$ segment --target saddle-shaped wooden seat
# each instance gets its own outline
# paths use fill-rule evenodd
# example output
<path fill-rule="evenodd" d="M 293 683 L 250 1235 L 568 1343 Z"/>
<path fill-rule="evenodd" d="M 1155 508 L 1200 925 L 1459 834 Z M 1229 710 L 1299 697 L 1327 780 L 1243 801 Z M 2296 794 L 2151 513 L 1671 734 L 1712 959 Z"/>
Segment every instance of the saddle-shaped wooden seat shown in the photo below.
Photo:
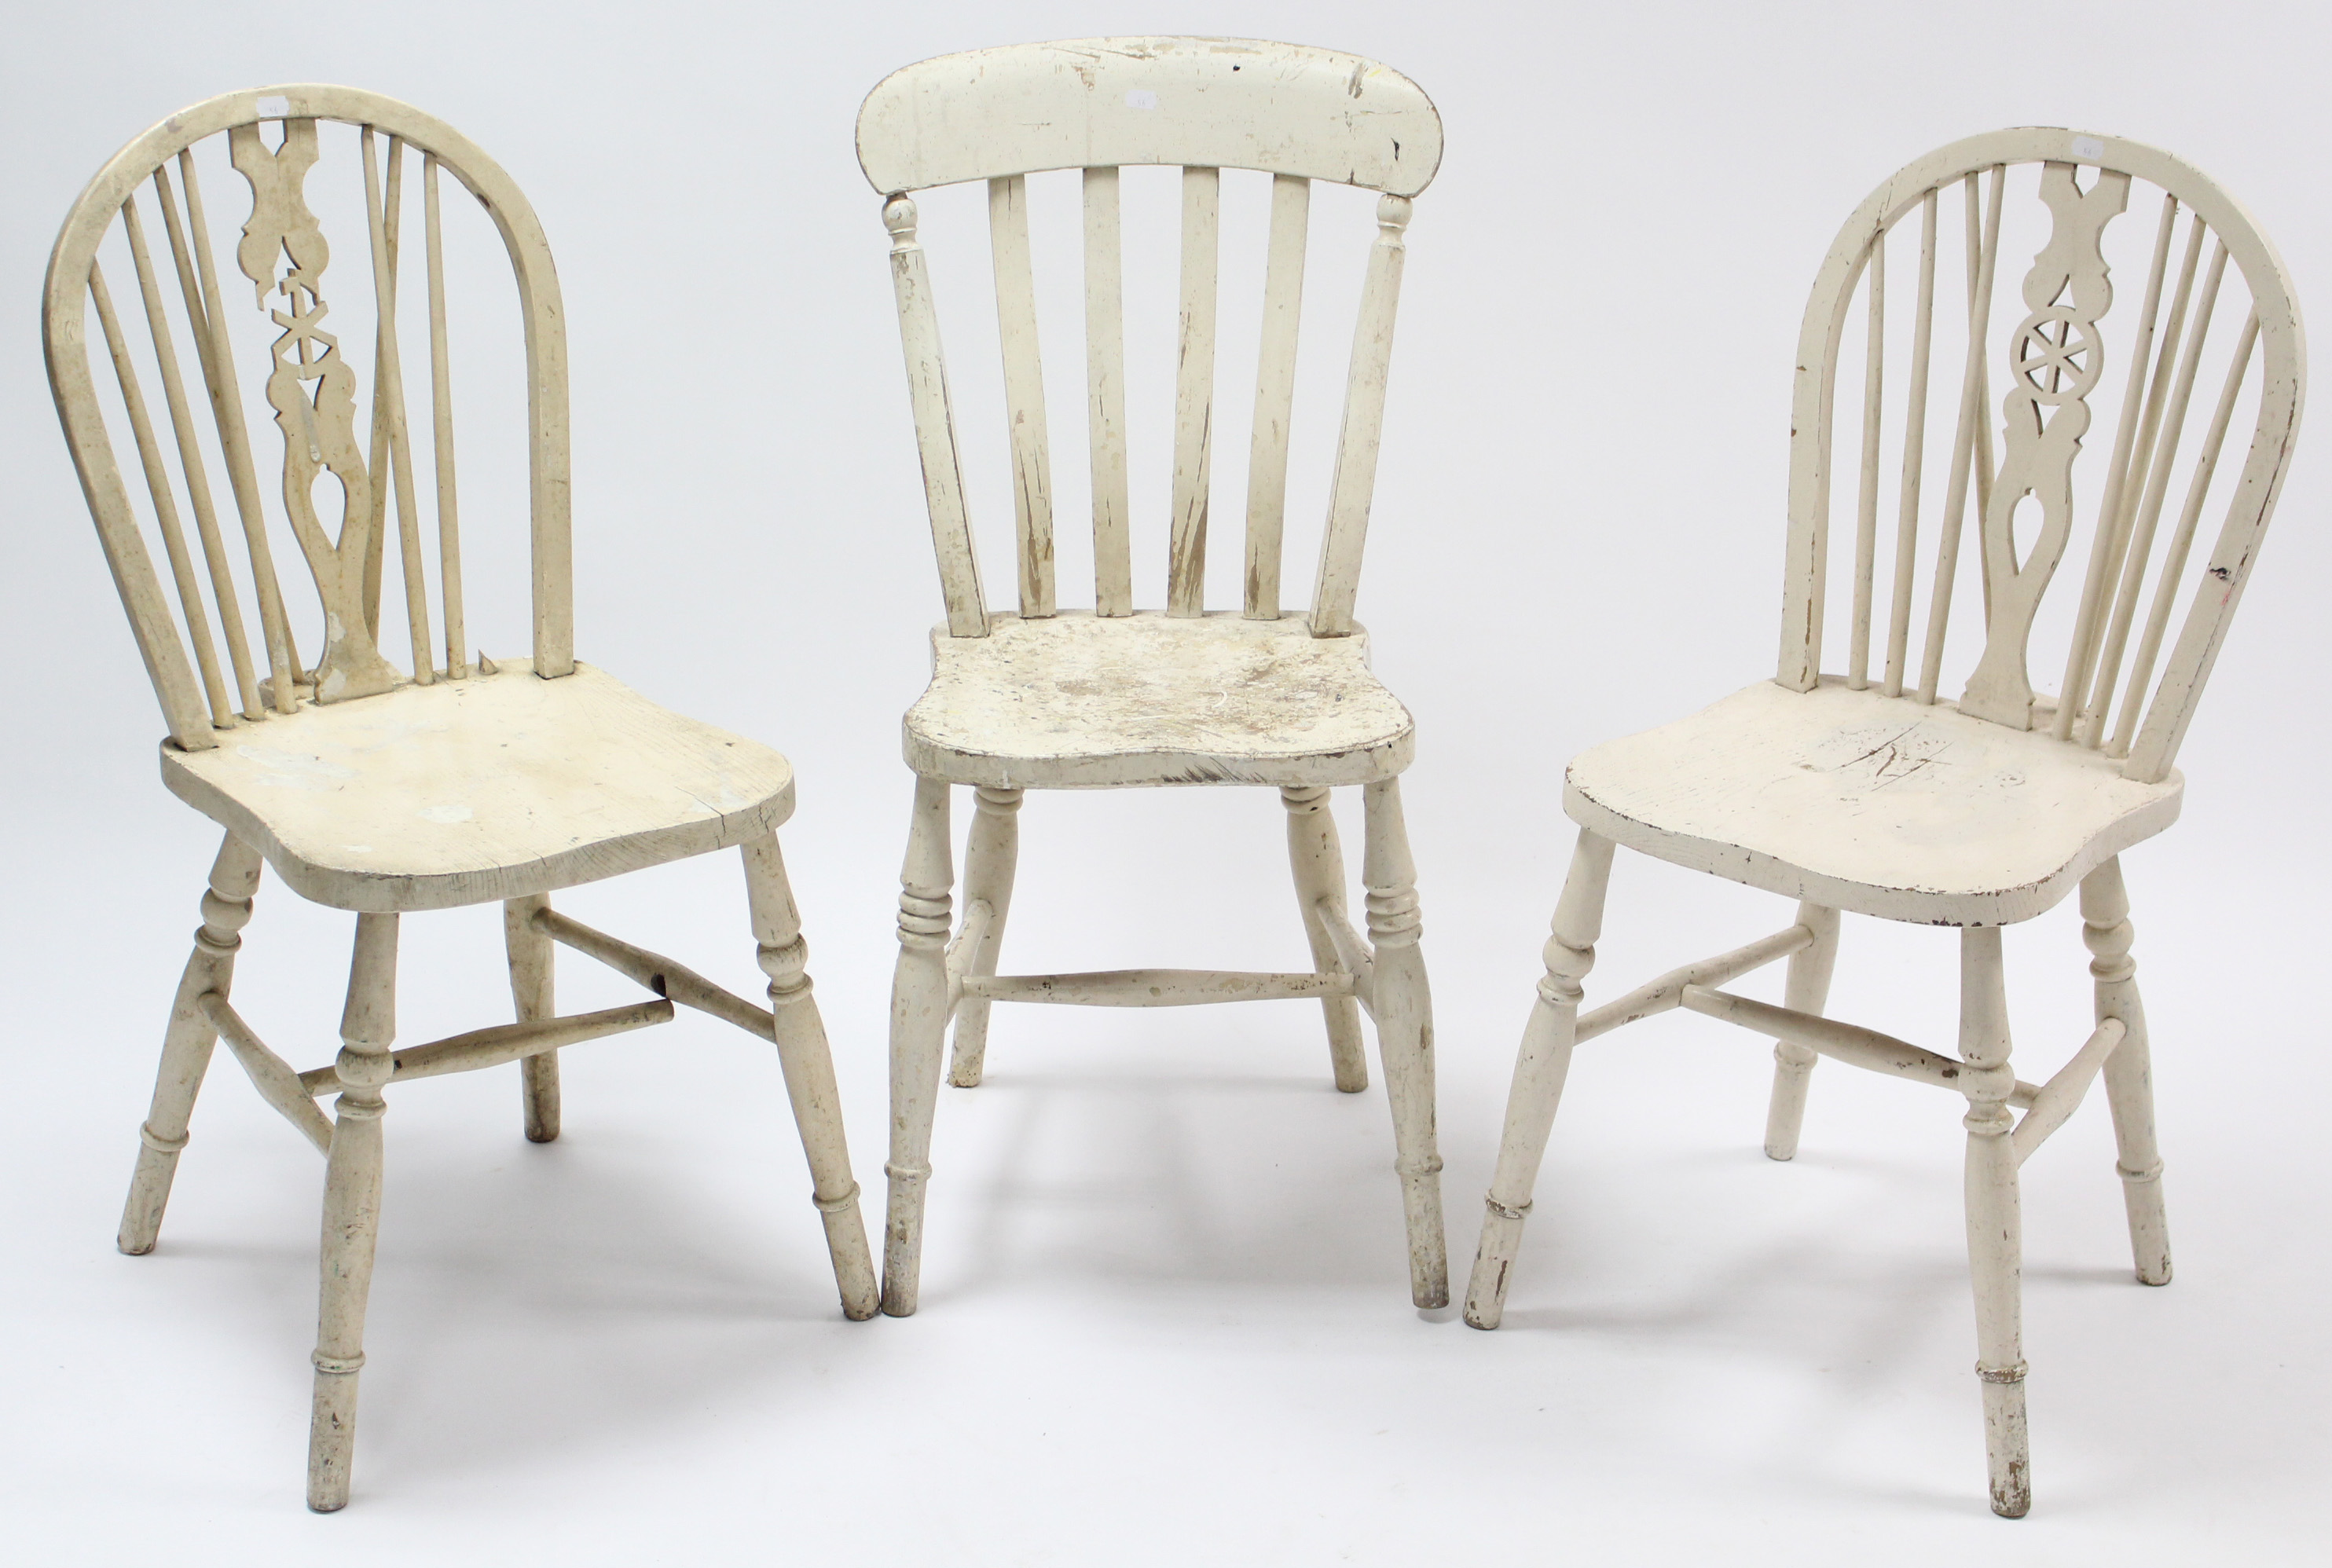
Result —
<path fill-rule="evenodd" d="M 1601 837 L 1649 856 L 1823 906 L 1884 918 L 1973 926 L 2013 923 L 2046 912 L 2103 863 L 2174 822 L 2184 798 L 2181 774 L 2151 783 L 2127 777 L 2120 760 L 1964 714 L 1947 703 L 1926 705 L 1826 677 L 1818 690 L 1800 694 L 1765 680 L 1671 724 L 1594 747 L 1569 764 L 1565 814 Z"/>
<path fill-rule="evenodd" d="M 1234 783 L 1285 787 L 1360 785 L 1396 777 L 1414 758 L 1413 722 L 1406 708 L 1370 672 L 1365 632 L 1333 639 L 1315 638 L 1301 619 L 1249 620 L 1229 611 L 1188 619 L 1149 611 L 1114 618 L 1068 611 L 1039 620 L 997 614 L 986 638 L 952 637 L 942 625 L 932 634 L 934 679 L 904 720 L 906 760 L 920 776 L 999 789 Z"/>

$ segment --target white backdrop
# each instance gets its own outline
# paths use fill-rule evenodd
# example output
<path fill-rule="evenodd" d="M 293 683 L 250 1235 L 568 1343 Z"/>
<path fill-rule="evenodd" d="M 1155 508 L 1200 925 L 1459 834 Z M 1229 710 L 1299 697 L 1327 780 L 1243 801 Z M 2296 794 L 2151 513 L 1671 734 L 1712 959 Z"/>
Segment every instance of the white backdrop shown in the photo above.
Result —
<path fill-rule="evenodd" d="M 567 1053 L 567 1137 L 526 1145 L 511 1070 L 397 1095 L 353 1507 L 330 1520 L 301 1510 L 319 1164 L 220 1064 L 157 1254 L 128 1260 L 110 1243 L 165 1013 L 216 835 L 154 780 L 156 717 L 62 447 L 41 372 L 33 299 L 53 227 L 89 174 L 143 126 L 227 87 L 337 80 L 404 97 L 474 136 L 531 195 L 558 255 L 572 334 L 579 652 L 657 698 L 784 748 L 803 780 L 788 837 L 872 1227 L 879 1226 L 891 922 L 909 793 L 896 718 L 919 688 L 935 593 L 876 215 L 849 146 L 857 100 L 890 68 L 938 53 L 1021 40 L 1169 30 L 1292 39 L 1368 53 L 1415 77 L 1444 113 L 1448 154 L 1415 220 L 1362 616 L 1421 737 L 1407 791 L 1437 997 L 1452 1271 L 1463 1288 L 1516 1038 L 1570 838 L 1556 805 L 1562 760 L 1593 741 L 1675 717 L 1770 670 L 1781 558 L 1790 364 L 1807 285 L 1839 223 L 1878 180 L 1930 146 L 2002 124 L 2067 124 L 2168 146 L 2226 183 L 2282 247 L 2304 301 L 2332 298 L 2322 14 L 2314 6 L 2016 4 L 1410 7 L 1343 4 L 725 5 L 17 5 L 0 67 L 0 133 L 15 154 L 0 234 L 0 432 L 10 498 L 0 637 L 17 680 L 0 1171 L 0 1533 L 18 1563 L 866 1561 L 886 1563 L 1581 1562 L 2321 1562 L 2327 1400 L 2324 1025 L 2307 999 L 2325 848 L 2317 701 L 2327 464 L 2311 430 L 2184 763 L 2190 820 L 2127 857 L 2156 1061 L 2178 1282 L 2159 1292 L 2132 1283 L 2105 1111 L 2094 1104 L 2026 1172 L 2026 1300 L 2037 1507 L 2021 1525 L 1987 1514 L 1952 1108 L 1903 1085 L 1823 1067 L 1795 1164 L 1759 1155 L 1769 1057 L 1754 1040 L 1677 1016 L 1590 1049 L 1574 1071 L 1503 1332 L 1410 1308 L 1382 1094 L 1335 1095 L 1311 1008 L 1000 1014 L 987 1087 L 942 1099 L 921 1315 L 841 1323 L 773 1062 L 709 1020 Z M 1263 791 L 1030 798 L 1008 968 L 1300 964 L 1276 801 Z M 264 883 L 236 996 L 262 1034 L 304 1065 L 331 1050 L 349 923 Z M 1591 995 L 1775 927 L 1777 900 L 1624 859 Z M 745 990 L 758 980 L 728 859 L 655 872 L 564 902 Z M 1949 1041 L 1954 947 L 1946 934 L 1849 922 L 1834 1010 L 1932 1043 Z M 492 911 L 408 922 L 402 1037 L 421 1040 L 507 1016 Z M 2049 1066 L 2088 1030 L 2085 959 L 2069 904 L 2010 937 L 2022 1061 Z M 967 391 L 976 503 L 997 532 L 1002 445 Z M 564 1002 L 607 1006 L 626 990 L 570 962 Z M 1312 339 L 1307 375 L 1341 357 L 1343 328 Z M 968 271 L 960 358 L 982 355 Z"/>

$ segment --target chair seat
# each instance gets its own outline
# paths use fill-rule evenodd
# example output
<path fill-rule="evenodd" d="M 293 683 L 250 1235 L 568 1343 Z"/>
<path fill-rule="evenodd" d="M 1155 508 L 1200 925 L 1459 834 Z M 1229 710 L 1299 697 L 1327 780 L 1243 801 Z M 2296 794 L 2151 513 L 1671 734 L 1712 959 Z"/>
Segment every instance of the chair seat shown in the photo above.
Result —
<path fill-rule="evenodd" d="M 1835 908 L 1902 921 L 1956 926 L 2011 924 L 2047 911 L 2104 861 L 2169 826 L 2182 808 L 2182 777 L 2150 785 L 2122 778 L 2119 760 L 2050 738 L 1964 715 L 1947 704 L 1926 706 L 1829 678 L 1802 694 L 1763 681 L 1677 722 L 1591 749 L 1569 765 L 1563 807 L 1578 824 L 1630 848 L 1682 865 Z"/>
<path fill-rule="evenodd" d="M 1302 617 L 1249 621 L 1233 611 L 1178 618 L 1158 611 L 1104 618 L 1085 611 L 1031 620 L 999 614 L 986 637 L 956 637 L 933 630 L 933 681 L 904 718 L 905 760 L 921 776 L 996 788 L 1095 788 L 1228 783 L 1303 787 L 1362 784 L 1396 777 L 1414 758 L 1413 722 L 1408 712 L 1369 671 L 1366 633 L 1315 639 Z"/>
<path fill-rule="evenodd" d="M 369 913 L 408 913 L 531 895 L 729 846 L 776 829 L 793 810 L 792 769 L 779 752 L 660 708 L 599 670 L 578 663 L 571 675 L 545 681 L 514 660 L 492 675 L 399 688 L 378 696 L 315 707 L 224 735 L 217 748 L 195 753 L 162 747 L 162 776 L 172 791 L 259 849 L 292 888 L 318 904 Z"/>

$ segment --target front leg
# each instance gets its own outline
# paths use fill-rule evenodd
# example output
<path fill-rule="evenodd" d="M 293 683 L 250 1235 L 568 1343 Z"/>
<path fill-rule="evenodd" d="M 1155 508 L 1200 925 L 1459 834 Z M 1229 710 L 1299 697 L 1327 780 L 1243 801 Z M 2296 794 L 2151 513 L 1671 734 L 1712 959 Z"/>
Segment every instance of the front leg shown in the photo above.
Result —
<path fill-rule="evenodd" d="M 394 1073 L 395 990 L 398 919 L 395 914 L 359 914 L 336 1071 L 343 1088 L 336 1103 L 323 1211 L 320 1296 L 308 1481 L 308 1506 L 318 1512 L 337 1511 L 349 1502 L 358 1375 L 364 1364 L 363 1334 L 376 1244 L 382 1178 L 382 1088 Z"/>
<path fill-rule="evenodd" d="M 1499 1326 L 1511 1270 L 1572 1053 L 1583 978 L 1593 966 L 1614 849 L 1612 842 L 1582 829 L 1544 953 L 1544 971 L 1521 1045 L 1506 1109 L 1504 1132 L 1464 1313 L 1467 1324 L 1485 1330 Z"/>
<path fill-rule="evenodd" d="M 1963 929 L 1960 1039 L 1962 1058 L 1969 1065 L 1960 1080 L 1967 1099 L 1965 1182 L 1966 1224 L 1975 1309 L 1992 1506 L 2002 1517 L 2023 1517 L 2031 1506 L 2023 1362 L 2021 1345 L 2021 1209 L 2016 1154 L 2011 1139 L 2013 1119 L 2007 1102 L 2014 1085 L 1999 927 Z"/>
<path fill-rule="evenodd" d="M 1392 1114 L 1407 1223 L 1413 1301 L 1420 1308 L 1441 1307 L 1448 1303 L 1448 1262 L 1438 1178 L 1442 1166 L 1436 1138 L 1432 1019 L 1429 992 L 1419 942 L 1421 920 L 1396 779 L 1364 787 L 1365 845 L 1363 880 L 1367 889 L 1367 923 L 1374 953 L 1374 1009 L 1381 1060 Z"/>
<path fill-rule="evenodd" d="M 923 1213 L 932 1125 L 951 1004 L 945 954 L 951 922 L 952 863 L 950 838 L 950 786 L 943 780 L 918 778 L 910 839 L 903 872 L 897 930 L 901 947 L 893 989 L 890 1048 L 891 1128 L 882 1311 L 893 1316 L 911 1315 L 917 1306 Z"/>

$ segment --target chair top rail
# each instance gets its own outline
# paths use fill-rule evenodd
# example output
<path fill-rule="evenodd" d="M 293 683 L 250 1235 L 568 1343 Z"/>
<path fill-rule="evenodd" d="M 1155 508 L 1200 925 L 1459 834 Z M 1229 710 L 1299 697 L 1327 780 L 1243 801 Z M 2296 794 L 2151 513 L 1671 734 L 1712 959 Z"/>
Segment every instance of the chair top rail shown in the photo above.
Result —
<path fill-rule="evenodd" d="M 1424 91 L 1400 73 L 1359 56 L 1306 46 L 1240 39 L 1133 37 L 1017 45 L 945 55 L 903 68 L 876 84 L 859 111 L 856 143 L 861 167 L 876 191 L 888 195 L 972 180 L 1073 167 L 1173 165 L 1253 169 L 1413 196 L 1431 183 L 1443 151 L 1440 119 Z"/>

